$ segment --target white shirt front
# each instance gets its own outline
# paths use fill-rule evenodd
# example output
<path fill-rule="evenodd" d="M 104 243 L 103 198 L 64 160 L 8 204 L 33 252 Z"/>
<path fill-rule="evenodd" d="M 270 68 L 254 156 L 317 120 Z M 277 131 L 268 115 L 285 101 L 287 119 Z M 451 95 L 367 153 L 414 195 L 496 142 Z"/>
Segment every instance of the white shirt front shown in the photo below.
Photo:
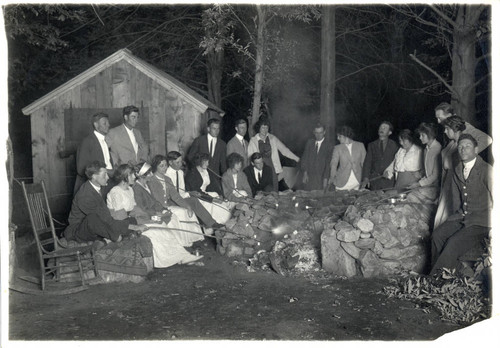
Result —
<path fill-rule="evenodd" d="M 262 178 L 262 170 L 259 170 L 255 167 L 253 167 L 254 171 L 254 173 L 257 183 L 261 184 L 260 183 L 259 176 L 260 173 L 260 178 Z"/>
<path fill-rule="evenodd" d="M 178 174 L 179 184 L 179 194 L 180 194 L 182 198 L 187 198 L 191 196 L 189 194 L 185 189 L 184 172 L 181 170 L 175 171 L 172 167 L 168 167 L 165 175 L 171 179 L 175 187 L 177 188 L 177 176 Z"/>
<path fill-rule="evenodd" d="M 100 186 L 97 186 L 92 183 L 93 182 L 89 180 L 89 182 L 96 191 L 100 194 L 101 194 L 100 191 Z"/>
<path fill-rule="evenodd" d="M 242 145 L 245 150 L 246 150 L 245 141 L 244 142 L 244 137 L 240 135 L 237 132 L 236 135 L 235 135 L 239 141 Z"/>
<path fill-rule="evenodd" d="M 135 154 L 137 155 L 138 151 L 138 144 L 136 140 L 135 136 L 133 132 L 133 130 L 131 130 L 126 126 L 124 125 L 125 128 L 127 132 L 132 143 Z"/>
<path fill-rule="evenodd" d="M 474 158 L 474 159 L 468 162 L 464 163 L 463 162 L 464 167 L 463 174 L 465 179 L 467 180 L 470 173 L 470 171 L 473 167 L 476 161 L 477 157 Z"/>
<path fill-rule="evenodd" d="M 352 156 L 352 143 L 348 143 L 350 144 L 345 144 L 351 156 Z"/>
<path fill-rule="evenodd" d="M 217 141 L 217 138 L 212 136 L 209 134 L 207 134 L 208 143 L 208 147 L 209 151 L 212 150 L 212 152 L 211 151 L 210 155 L 212 158 L 214 155 L 216 145 Z M 210 146 L 212 142 L 213 140 L 213 146 L 211 150 L 211 147 Z"/>
<path fill-rule="evenodd" d="M 105 140 L 105 135 L 102 134 L 94 130 L 94 133 L 98 140 L 101 147 L 103 153 L 104 159 L 106 165 L 106 169 L 110 170 L 112 169 L 112 165 L 110 159 L 109 147 Z"/>
<path fill-rule="evenodd" d="M 208 172 L 207 169 L 202 169 L 204 168 L 197 167 L 197 169 L 201 176 L 203 181 L 201 187 L 200 186 L 201 191 L 206 192 L 206 189 L 209 184 L 210 186 L 210 177 Z"/>

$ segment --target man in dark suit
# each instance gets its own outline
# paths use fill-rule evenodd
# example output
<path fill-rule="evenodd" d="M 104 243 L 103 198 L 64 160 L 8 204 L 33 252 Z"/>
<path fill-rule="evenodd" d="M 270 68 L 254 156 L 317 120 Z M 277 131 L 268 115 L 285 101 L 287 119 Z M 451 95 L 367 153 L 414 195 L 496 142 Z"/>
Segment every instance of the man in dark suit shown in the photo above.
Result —
<path fill-rule="evenodd" d="M 434 275 L 440 268 L 456 269 L 459 264 L 459 258 L 469 250 L 480 247 L 482 242 L 488 235 L 491 228 L 491 221 L 490 216 L 493 203 L 492 194 L 492 167 L 478 156 L 478 141 L 469 134 L 462 134 L 458 141 L 458 152 L 461 162 L 454 168 L 452 190 L 451 194 L 454 214 L 452 215 L 432 233 L 432 269 L 430 273 Z"/>
<path fill-rule="evenodd" d="M 68 219 L 69 224 L 64 233 L 65 239 L 81 242 L 100 240 L 120 241 L 123 235 L 129 234 L 129 229 L 142 232 L 148 228 L 144 225 L 130 224 L 129 220 L 114 220 L 107 207 L 101 194 L 101 188 L 107 185 L 108 177 L 106 166 L 103 162 L 94 161 L 85 168 L 85 173 L 88 179 L 80 188 L 73 200 L 71 210 Z"/>
<path fill-rule="evenodd" d="M 269 192 L 274 191 L 273 184 L 273 172 L 272 168 L 264 163 L 261 153 L 255 152 L 250 157 L 251 164 L 244 169 L 244 173 L 246 174 L 253 196 L 259 191 Z"/>
<path fill-rule="evenodd" d="M 360 187 L 361 189 L 367 187 L 373 190 L 388 188 L 394 186 L 393 180 L 383 177 L 383 173 L 384 171 L 394 159 L 395 155 L 399 148 L 399 146 L 392 140 L 388 138 L 392 134 L 393 128 L 391 123 L 387 121 L 383 121 L 380 125 L 378 131 L 379 139 L 376 140 L 368 144 L 367 154 L 364 161 L 362 172 L 362 181 Z"/>
<path fill-rule="evenodd" d="M 248 141 L 244 138 L 247 132 L 247 128 L 248 128 L 246 119 L 241 118 L 235 121 L 235 126 L 236 134 L 227 144 L 227 155 L 233 153 L 237 153 L 241 155 L 244 159 L 243 166 L 247 167 L 249 163 L 247 151 L 248 147 Z"/>
<path fill-rule="evenodd" d="M 139 109 L 132 105 L 130 106 L 126 106 L 123 110 L 123 117 L 124 121 L 122 125 L 112 128 L 106 136 L 106 141 L 108 144 L 110 149 L 113 165 L 116 169 L 119 165 L 127 163 L 133 165 L 149 160 L 149 149 L 142 136 L 139 130 L 136 129 L 136 125 L 139 119 Z"/>
<path fill-rule="evenodd" d="M 96 161 L 104 162 L 108 171 L 108 175 L 111 176 L 113 168 L 111 162 L 109 149 L 105 139 L 105 137 L 109 130 L 109 119 L 107 114 L 103 113 L 98 113 L 92 116 L 93 132 L 86 137 L 78 147 L 76 156 L 77 172 L 77 176 L 74 188 L 74 195 L 80 187 L 87 179 L 85 173 L 85 169 L 91 162 Z"/>
<path fill-rule="evenodd" d="M 225 172 L 227 167 L 226 160 L 226 143 L 222 140 L 218 138 L 220 131 L 220 120 L 212 118 L 208 121 L 207 126 L 208 134 L 200 136 L 194 140 L 187 154 L 187 158 L 190 163 L 191 167 L 193 167 L 193 160 L 196 153 L 206 153 L 210 155 L 209 168 L 211 170 L 220 176 Z"/>
<path fill-rule="evenodd" d="M 304 184 L 304 190 L 320 190 L 326 188 L 330 174 L 330 163 L 332 156 L 333 147 L 325 138 L 325 127 L 319 123 L 315 127 L 313 132 L 314 136 L 314 139 L 308 139 L 301 161 L 301 169 L 303 177 L 302 181 Z"/>

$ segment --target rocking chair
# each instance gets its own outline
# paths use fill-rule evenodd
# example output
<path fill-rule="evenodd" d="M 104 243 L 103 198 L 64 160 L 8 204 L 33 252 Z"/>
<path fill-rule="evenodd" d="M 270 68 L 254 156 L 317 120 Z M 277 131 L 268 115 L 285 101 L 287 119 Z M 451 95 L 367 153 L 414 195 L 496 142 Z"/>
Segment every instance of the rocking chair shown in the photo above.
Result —
<path fill-rule="evenodd" d="M 56 234 L 44 183 L 42 180 L 40 183 L 28 184 L 22 183 L 23 193 L 27 203 L 29 214 L 38 251 L 41 271 L 41 291 L 56 294 L 66 294 L 80 291 L 88 288 L 85 278 L 86 273 L 94 272 L 95 278 L 99 277 L 97 266 L 94 257 L 94 252 L 91 246 L 68 248 L 64 247 L 59 240 Z M 80 279 L 81 285 L 70 288 L 67 286 L 62 287 L 61 276 L 67 274 L 73 274 L 72 278 Z M 49 282 L 57 282 L 59 286 L 54 290 L 46 289 Z"/>

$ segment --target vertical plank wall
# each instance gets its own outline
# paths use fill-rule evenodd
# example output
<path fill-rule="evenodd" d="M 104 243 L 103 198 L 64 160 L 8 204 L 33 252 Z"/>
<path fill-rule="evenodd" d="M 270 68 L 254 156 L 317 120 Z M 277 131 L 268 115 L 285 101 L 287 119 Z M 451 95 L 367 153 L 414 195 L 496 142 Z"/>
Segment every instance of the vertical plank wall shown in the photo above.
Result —
<path fill-rule="evenodd" d="M 133 104 L 139 107 L 149 108 L 149 144 L 151 157 L 157 154 L 164 154 L 168 151 L 175 150 L 180 151 L 184 156 L 193 140 L 205 128 L 205 124 L 199 123 L 202 116 L 190 103 L 183 99 L 173 90 L 165 88 L 158 82 L 152 79 L 124 60 L 120 60 L 104 69 L 33 112 L 31 116 L 33 159 L 33 170 L 35 181 L 45 180 L 51 200 L 51 207 L 54 212 L 64 213 L 69 211 L 72 197 L 71 184 L 67 178 L 69 165 L 74 165 L 74 156 L 63 160 L 59 155 L 59 151 L 64 150 L 65 138 L 64 110 L 70 108 L 122 108 L 127 105 Z"/>

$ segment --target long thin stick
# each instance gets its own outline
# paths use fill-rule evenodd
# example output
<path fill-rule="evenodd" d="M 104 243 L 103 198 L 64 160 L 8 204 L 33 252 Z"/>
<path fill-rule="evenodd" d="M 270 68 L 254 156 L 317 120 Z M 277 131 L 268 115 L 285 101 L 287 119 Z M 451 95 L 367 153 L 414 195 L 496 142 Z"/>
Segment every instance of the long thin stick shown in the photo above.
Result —
<path fill-rule="evenodd" d="M 151 228 L 159 229 L 167 231 L 180 231 L 198 235 L 205 236 L 216 239 L 222 239 L 222 238 L 201 233 L 187 230 L 183 229 L 166 227 L 156 226 L 155 226 Z M 255 240 L 258 242 L 263 242 L 254 238 L 243 236 L 227 230 L 222 230 L 221 228 L 221 231 L 232 234 L 236 236 L 240 239 L 250 239 Z"/>

